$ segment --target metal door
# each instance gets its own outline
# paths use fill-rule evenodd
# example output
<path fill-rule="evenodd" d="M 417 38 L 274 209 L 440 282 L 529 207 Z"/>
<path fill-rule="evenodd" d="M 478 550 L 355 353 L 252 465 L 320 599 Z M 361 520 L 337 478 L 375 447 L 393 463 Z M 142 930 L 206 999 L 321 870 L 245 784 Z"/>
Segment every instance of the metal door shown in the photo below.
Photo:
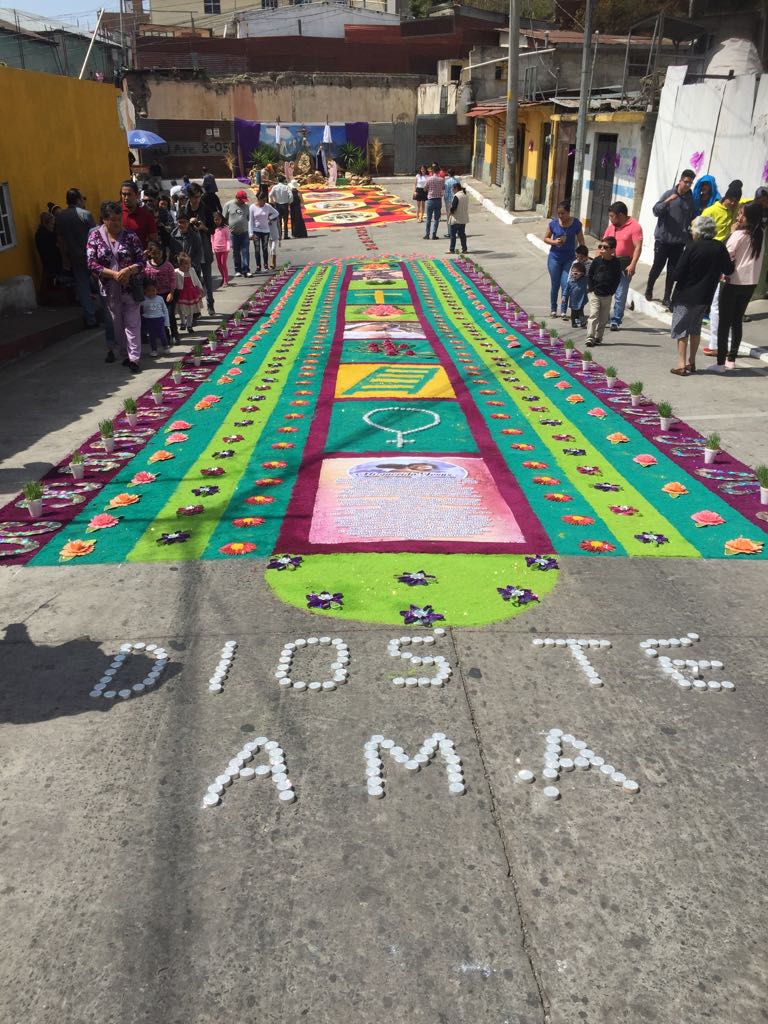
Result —
<path fill-rule="evenodd" d="M 574 169 L 576 126 L 575 122 L 560 122 L 558 127 L 549 213 L 554 214 L 557 204 L 562 201 L 570 201 Z"/>
<path fill-rule="evenodd" d="M 416 157 L 416 126 L 414 122 L 404 121 L 397 121 L 394 125 L 394 174 L 415 175 L 417 169 L 415 165 Z"/>
<path fill-rule="evenodd" d="M 608 224 L 608 209 L 613 200 L 613 189 L 616 166 L 615 161 L 617 150 L 617 135 L 601 134 L 597 136 L 593 159 L 591 199 L 589 209 L 589 232 L 597 238 L 601 237 Z"/>
<path fill-rule="evenodd" d="M 473 159 L 473 175 L 477 180 L 482 180 L 486 133 L 486 123 L 484 119 L 479 118 L 476 123 L 475 142 L 475 149 Z"/>
<path fill-rule="evenodd" d="M 494 184 L 498 186 L 503 186 L 504 174 L 506 163 L 506 126 L 500 125 L 498 131 L 494 177 Z"/>

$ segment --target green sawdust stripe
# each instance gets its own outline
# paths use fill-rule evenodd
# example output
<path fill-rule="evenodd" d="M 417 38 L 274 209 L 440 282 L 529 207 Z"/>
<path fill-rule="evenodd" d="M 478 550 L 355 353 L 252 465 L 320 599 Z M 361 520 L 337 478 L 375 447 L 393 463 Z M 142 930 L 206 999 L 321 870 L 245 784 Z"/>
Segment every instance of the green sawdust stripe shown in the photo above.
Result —
<path fill-rule="evenodd" d="M 698 550 L 686 540 L 673 525 L 622 476 L 614 481 L 622 487 L 620 496 L 595 490 L 592 485 L 606 476 L 597 478 L 578 473 L 577 464 L 599 464 L 606 461 L 606 457 L 574 422 L 561 411 L 558 403 L 551 394 L 545 399 L 558 409 L 557 416 L 563 423 L 555 428 L 544 427 L 538 421 L 538 417 L 551 418 L 546 414 L 532 413 L 522 400 L 522 393 L 515 391 L 512 384 L 501 379 L 498 368 L 492 363 L 493 353 L 480 348 L 459 318 L 453 322 L 477 360 L 496 379 L 498 388 L 506 392 L 520 415 L 540 441 L 546 445 L 548 456 L 555 459 L 557 468 L 540 471 L 530 471 L 515 467 L 505 452 L 505 457 L 521 484 L 524 472 L 533 475 L 551 475 L 567 479 L 571 487 L 599 516 L 610 537 L 588 535 L 584 527 L 572 527 L 578 535 L 577 543 L 587 539 L 617 541 L 628 554 L 647 557 L 674 556 L 698 557 Z M 571 447 L 585 449 L 585 455 L 578 457 L 567 456 L 555 449 L 548 435 L 553 430 L 558 433 L 568 433 L 574 435 L 575 441 L 559 444 L 560 448 Z M 668 536 L 670 543 L 660 546 L 643 544 L 633 536 L 644 528 Z M 537 384 L 518 363 L 514 369 L 520 384 L 529 386 L 531 394 L 546 390 Z M 638 508 L 639 516 L 622 516 L 610 512 L 609 505 L 626 504 Z M 561 484 L 540 488 L 536 506 L 544 502 L 544 492 L 569 493 Z M 533 452 L 515 451 L 520 463 L 529 459 L 537 459 L 538 444 Z M 482 322 L 474 321 L 487 341 L 499 347 L 495 338 L 483 328 Z M 563 514 L 573 514 L 568 503 L 555 503 Z M 433 296 L 442 303 L 442 293 L 436 289 L 432 278 Z M 504 424 L 510 421 L 494 421 L 481 409 L 489 424 Z M 503 427 L 491 430 L 497 437 Z M 426 276 L 432 277 L 430 267 Z M 466 305 L 463 316 L 468 317 Z"/>
<path fill-rule="evenodd" d="M 643 548 L 637 554 L 668 556 L 680 554 L 673 547 L 671 534 L 660 523 L 666 520 L 702 557 L 723 558 L 725 540 L 738 535 L 748 536 L 755 532 L 747 519 L 683 468 L 672 461 L 657 444 L 645 438 L 629 420 L 584 387 L 583 382 L 555 361 L 535 344 L 518 335 L 522 343 L 535 351 L 547 364 L 541 367 L 531 367 L 531 373 L 539 371 L 542 380 L 531 382 L 548 402 L 553 402 L 561 415 L 559 403 L 565 401 L 554 386 L 558 380 L 566 380 L 574 386 L 570 393 L 581 386 L 584 402 L 572 405 L 569 420 L 586 436 L 591 438 L 600 458 L 625 480 L 631 474 L 635 492 L 641 494 L 654 510 L 654 518 L 650 520 L 639 515 L 623 517 L 609 512 L 612 521 L 622 519 L 635 544 Z M 705 509 L 719 513 L 725 521 L 720 527 L 701 529 L 690 518 L 692 514 Z M 659 546 L 634 541 L 634 535 L 647 531 L 669 536 L 670 543 Z M 674 499 L 661 490 L 662 486 L 671 481 L 683 482 L 690 493 Z M 625 490 L 608 496 L 608 504 L 625 504 L 639 507 Z M 653 454 L 658 464 L 642 469 L 632 461 L 637 454 Z M 630 441 L 613 445 L 607 438 L 613 432 L 623 433 Z M 598 406 L 607 413 L 602 419 L 589 415 L 589 409 Z M 556 369 L 561 377 L 544 379 L 543 374 L 550 369 Z M 564 426 L 549 429 L 553 432 L 568 432 Z M 491 314 L 496 314 L 484 301 L 484 308 Z M 515 366 L 518 375 L 524 372 L 519 364 Z M 503 351 L 497 340 L 489 337 Z"/>
<path fill-rule="evenodd" d="M 181 479 L 176 488 L 128 555 L 127 560 L 132 562 L 196 560 L 202 556 L 242 477 L 250 465 L 253 452 L 282 396 L 282 388 L 309 333 L 313 329 L 323 288 L 305 305 L 307 293 L 318 276 L 330 277 L 327 268 L 311 271 L 304 283 L 303 295 L 297 298 L 291 312 L 307 309 L 308 319 L 296 340 L 297 352 L 292 361 L 283 363 L 280 369 L 268 374 L 276 379 L 272 388 L 258 405 L 257 421 L 252 427 L 242 428 L 246 441 L 230 444 L 222 440 L 225 435 L 241 433 L 235 422 L 250 415 L 241 411 L 240 405 L 248 404 L 247 395 L 254 388 L 256 379 L 278 353 L 278 348 L 284 344 L 282 334 L 285 328 L 283 311 L 266 337 L 274 337 L 258 368 L 238 394 L 227 413 L 219 422 L 215 438 L 211 438 Z M 190 538 L 182 544 L 158 545 L 160 535 L 179 530 L 191 532 Z M 219 487 L 219 493 L 209 498 L 199 498 L 192 493 L 192 488 L 212 484 Z M 191 517 L 176 515 L 179 507 L 198 503 L 204 506 L 205 512 Z M 217 465 L 225 469 L 225 475 L 207 478 L 199 470 L 208 465 Z M 230 448 L 236 455 L 224 460 L 213 459 L 213 452 Z M 215 408 L 200 412 L 201 416 L 217 413 Z"/>
<path fill-rule="evenodd" d="M 203 554 L 204 559 L 220 559 L 233 557 L 221 548 L 233 542 L 256 543 L 256 550 L 249 553 L 251 557 L 267 556 L 273 552 L 303 459 L 303 454 L 313 423 L 336 325 L 335 318 L 332 314 L 327 328 L 309 325 L 302 345 L 279 396 L 281 400 L 262 432 L 245 473 L 240 477 L 225 513 L 220 519 Z M 287 435 L 277 433 L 275 428 L 287 425 L 282 416 L 288 410 L 294 411 L 288 404 L 297 385 L 299 389 L 311 388 L 314 394 L 307 397 L 311 404 L 301 408 L 304 419 L 289 421 L 298 431 Z M 318 355 L 317 376 L 309 383 L 299 380 L 304 357 L 311 354 L 310 345 L 321 341 L 323 349 Z M 323 303 L 330 295 L 337 304 L 344 267 L 327 277 L 317 303 Z M 274 499 L 272 503 L 262 506 L 249 504 L 247 499 L 257 492 Z M 233 526 L 233 520 L 246 517 L 264 518 L 263 523 L 245 527 Z M 263 476 L 280 479 L 284 482 L 275 487 L 260 487 L 255 481 Z M 293 441 L 295 449 L 273 450 L 270 445 L 281 440 Z M 264 468 L 263 461 L 286 461 L 287 467 L 272 470 Z"/>
<path fill-rule="evenodd" d="M 276 596 L 288 604 L 307 611 L 307 594 L 325 591 L 343 593 L 343 609 L 330 611 L 311 611 L 319 617 L 399 626 L 401 632 L 422 631 L 404 625 L 400 612 L 413 604 L 421 607 L 429 604 L 446 619 L 434 624 L 449 627 L 477 627 L 509 619 L 539 606 L 537 601 L 519 608 L 503 600 L 496 590 L 510 585 L 531 590 L 541 599 L 555 587 L 560 573 L 556 570 L 544 571 L 528 568 L 522 555 L 449 554 L 339 553 L 304 556 L 301 566 L 295 571 L 265 570 L 265 578 Z M 411 586 L 397 582 L 396 576 L 420 570 L 435 576 L 437 581 L 427 586 Z M 382 649 L 381 680 L 408 673 L 394 671 Z"/>

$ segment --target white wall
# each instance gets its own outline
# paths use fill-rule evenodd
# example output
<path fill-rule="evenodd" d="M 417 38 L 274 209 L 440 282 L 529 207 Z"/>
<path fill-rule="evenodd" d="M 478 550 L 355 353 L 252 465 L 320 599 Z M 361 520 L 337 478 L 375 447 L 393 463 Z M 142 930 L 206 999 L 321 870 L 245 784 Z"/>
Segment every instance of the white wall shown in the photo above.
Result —
<path fill-rule="evenodd" d="M 255 9 L 238 14 L 238 31 L 240 37 L 253 37 L 303 35 L 313 37 L 344 38 L 344 25 L 398 25 L 400 20 L 397 14 L 383 12 L 333 3 L 290 6 L 261 10 Z M 382 7 L 393 8 L 392 0 L 384 0 Z"/>
<path fill-rule="evenodd" d="M 699 174 L 714 174 L 722 194 L 730 181 L 737 178 L 744 182 L 744 197 L 753 195 L 756 188 L 764 183 L 763 174 L 768 158 L 768 76 L 745 75 L 729 80 L 712 80 L 684 85 L 685 67 L 669 68 L 660 99 L 659 111 L 640 218 L 645 236 L 642 260 L 651 263 L 653 256 L 653 234 L 657 222 L 651 210 L 661 194 L 677 182 L 680 172 L 692 164 L 694 154 L 703 153 Z"/>

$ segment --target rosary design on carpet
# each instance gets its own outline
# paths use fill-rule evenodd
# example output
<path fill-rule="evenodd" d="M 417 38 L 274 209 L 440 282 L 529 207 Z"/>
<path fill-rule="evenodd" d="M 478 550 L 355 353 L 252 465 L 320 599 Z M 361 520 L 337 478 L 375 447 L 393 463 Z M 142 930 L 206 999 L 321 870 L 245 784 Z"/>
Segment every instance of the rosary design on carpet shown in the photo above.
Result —
<path fill-rule="evenodd" d="M 188 358 L 180 380 L 164 379 L 160 406 L 149 392 L 140 399 L 137 425 L 115 418 L 115 451 L 106 452 L 98 435 L 84 444 L 85 478 L 73 481 L 68 459 L 45 478 L 42 517 L 29 519 L 24 499 L 17 498 L 0 512 L 0 552 L 5 563 L 38 565 L 250 559 L 267 560 L 266 578 L 278 598 L 319 615 L 409 625 L 479 625 L 510 617 L 538 604 L 557 581 L 560 556 L 765 558 L 758 485 L 753 472 L 724 453 L 706 465 L 703 438 L 679 420 L 662 432 L 656 407 L 646 399 L 634 406 L 622 381 L 610 388 L 599 366 L 583 370 L 556 338 L 545 337 L 470 261 L 390 257 L 332 261 L 282 273 L 249 305 L 241 322 L 232 322 L 198 369 Z"/>

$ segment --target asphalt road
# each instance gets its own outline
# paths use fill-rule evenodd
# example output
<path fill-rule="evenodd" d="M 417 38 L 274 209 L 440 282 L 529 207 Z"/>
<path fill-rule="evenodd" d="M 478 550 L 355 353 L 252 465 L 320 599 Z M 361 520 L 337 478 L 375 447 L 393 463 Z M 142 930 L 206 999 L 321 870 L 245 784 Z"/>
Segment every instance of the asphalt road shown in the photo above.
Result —
<path fill-rule="evenodd" d="M 278 603 L 249 562 L 0 569 L 0 599 L 6 631 L 0 654 L 0 1020 L 13 1024 L 299 1024 L 648 1024 L 768 1021 L 764 861 L 766 840 L 765 563 L 568 558 L 555 591 L 533 611 L 493 628 L 449 631 L 439 642 L 456 674 L 440 692 L 394 691 L 385 680 L 386 644 L 395 630 L 348 623 L 338 629 L 351 651 L 350 684 L 332 694 L 280 693 L 271 677 L 283 643 L 318 631 L 316 618 Z M 90 331 L 1 372 L 0 487 L 7 496 L 69 450 L 127 397 L 145 390 L 161 369 L 130 380 L 118 366 L 104 366 L 98 336 Z M 719 429 L 726 448 L 749 462 L 766 461 L 765 365 L 757 362 L 725 378 L 671 378 L 672 344 L 653 321 L 631 315 L 602 355 L 701 430 Z M 469 248 L 526 307 L 547 315 L 544 258 L 523 240 L 530 225 L 507 227 L 473 205 Z M 362 743 L 379 734 L 413 752 L 436 730 L 452 738 L 465 767 L 467 795 L 452 798 L 438 762 L 413 775 L 388 766 L 385 800 L 366 798 Z M 522 767 L 540 774 L 545 733 L 555 727 L 580 739 L 642 787 L 632 798 L 591 770 L 562 774 L 557 803 L 515 778 Z M 282 805 L 269 781 L 238 779 L 215 810 L 202 810 L 201 795 L 245 741 L 261 734 L 281 743 L 299 799 Z M 171 659 L 154 693 L 112 706 L 87 694 L 123 642 L 162 643 Z M 721 660 L 736 689 L 727 693 L 681 692 L 639 648 L 641 640 L 699 633 L 698 656 Z M 593 652 L 606 685 L 593 690 L 566 651 L 533 647 L 533 635 L 610 639 L 612 648 Z M 303 262 L 364 251 L 352 229 L 286 243 L 281 255 Z M 369 230 L 383 252 L 445 252 L 444 242 L 423 241 L 415 223 Z M 206 683 L 224 641 L 240 643 L 223 695 L 209 695 Z M 136 653 L 121 671 L 127 685 L 144 677 L 148 658 Z M 220 313 L 236 307 L 249 287 L 242 281 L 216 301 Z"/>

